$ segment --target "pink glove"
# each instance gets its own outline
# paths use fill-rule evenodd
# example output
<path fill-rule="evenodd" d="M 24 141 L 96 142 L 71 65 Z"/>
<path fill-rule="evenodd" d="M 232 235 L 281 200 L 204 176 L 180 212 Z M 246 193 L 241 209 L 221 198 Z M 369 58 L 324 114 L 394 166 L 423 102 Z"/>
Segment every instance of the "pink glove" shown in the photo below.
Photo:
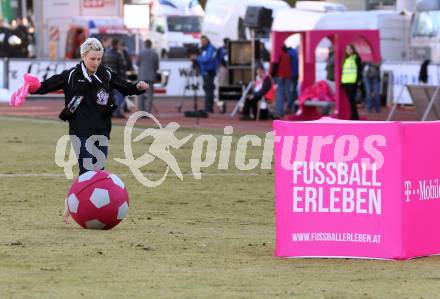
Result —
<path fill-rule="evenodd" d="M 29 93 L 33 94 L 34 93 L 40 88 L 41 84 L 37 76 L 27 73 L 25 74 L 24 75 L 24 81 L 28 83 L 29 85 Z"/>
<path fill-rule="evenodd" d="M 20 106 L 21 105 L 26 101 L 26 97 L 29 93 L 29 92 L 33 93 L 39 89 L 41 85 L 40 81 L 39 80 L 36 76 L 26 73 L 24 76 L 24 84 L 20 87 L 11 95 L 10 101 L 10 105 L 16 107 Z"/>

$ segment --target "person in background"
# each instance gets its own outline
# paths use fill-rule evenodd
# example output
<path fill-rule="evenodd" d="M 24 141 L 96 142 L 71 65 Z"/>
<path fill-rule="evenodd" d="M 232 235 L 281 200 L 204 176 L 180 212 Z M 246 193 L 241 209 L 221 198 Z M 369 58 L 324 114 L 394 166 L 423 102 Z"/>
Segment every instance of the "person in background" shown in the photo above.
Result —
<path fill-rule="evenodd" d="M 133 71 L 133 62 L 128 52 L 128 50 L 124 42 L 124 41 L 121 40 L 118 44 L 118 51 L 121 53 L 125 67 L 126 71 L 128 72 Z"/>
<path fill-rule="evenodd" d="M 259 65 L 257 68 L 257 76 L 253 93 L 247 98 L 242 112 L 243 116 L 239 120 L 255 120 L 257 115 L 257 108 L 260 100 L 264 98 L 269 101 L 273 101 L 275 94 L 274 84 L 272 79 L 269 73 L 266 73 L 263 65 Z M 250 115 L 252 111 L 252 116 Z"/>
<path fill-rule="evenodd" d="M 265 46 L 264 42 L 260 42 L 260 53 L 261 61 L 265 62 L 269 62 L 270 60 L 270 53 Z"/>
<path fill-rule="evenodd" d="M 84 29 L 82 28 L 78 28 L 76 31 L 74 38 L 74 45 L 78 45 L 75 52 L 74 51 L 74 55 L 72 58 L 76 59 L 81 57 L 79 45 L 80 45 L 86 40 L 87 36 L 87 35 Z"/>
<path fill-rule="evenodd" d="M 327 63 L 326 66 L 325 71 L 326 69 L 326 80 L 334 83 L 335 79 L 335 74 L 334 55 L 334 50 L 333 46 L 330 46 L 328 49 L 329 52 L 328 55 L 326 63 Z"/>
<path fill-rule="evenodd" d="M 291 113 L 294 106 L 294 104 L 298 97 L 298 91 L 297 93 L 298 84 L 299 72 L 298 53 L 298 49 L 296 48 L 290 48 L 288 51 L 289 56 L 291 61 L 291 74 L 292 90 L 291 95 L 288 99 L 287 109 L 286 113 Z"/>
<path fill-rule="evenodd" d="M 217 52 L 218 68 L 217 77 L 218 75 L 218 82 L 219 86 L 228 85 L 228 72 L 227 68 L 228 62 L 228 50 L 230 39 L 226 37 L 223 41 L 223 43 L 224 43 L 222 47 L 218 48 Z"/>
<path fill-rule="evenodd" d="M 126 78 L 126 72 L 122 56 L 119 52 L 118 49 L 119 40 L 115 38 L 111 38 L 111 48 L 105 50 L 102 60 L 103 65 L 108 67 L 119 76 L 125 80 Z M 124 95 L 117 90 L 113 90 L 116 105 L 119 107 L 114 111 L 113 116 L 117 118 L 125 118 L 123 113 L 123 109 Z"/>
<path fill-rule="evenodd" d="M 364 66 L 363 71 L 363 81 L 365 89 L 366 96 L 367 102 L 367 108 L 369 113 L 373 113 L 373 107 L 376 113 L 380 113 L 381 104 L 380 93 L 380 64 L 371 62 L 367 62 Z"/>
<path fill-rule="evenodd" d="M 286 45 L 284 45 L 280 54 L 276 76 L 276 81 L 277 87 L 276 94 L 275 113 L 274 118 L 280 118 L 284 116 L 284 106 L 287 100 L 288 100 L 292 97 L 291 92 L 291 85 L 292 81 L 291 80 L 292 76 L 291 63 L 291 59 L 288 53 Z"/>
<path fill-rule="evenodd" d="M 326 80 L 328 85 L 335 94 L 336 92 L 335 73 L 335 64 L 334 49 L 333 45 L 330 45 L 328 49 L 328 55 L 326 59 L 326 65 L 325 69 L 326 73 Z"/>
<path fill-rule="evenodd" d="M 22 40 L 23 46 L 24 48 L 25 46 L 26 50 L 29 44 L 29 40 L 28 27 L 24 25 L 23 19 L 21 18 L 17 18 L 16 20 L 15 27 L 16 28 L 14 28 L 17 33 L 18 37 Z"/>
<path fill-rule="evenodd" d="M 419 82 L 423 84 L 427 84 L 429 81 L 428 69 L 429 65 L 432 62 L 428 59 L 422 62 L 419 73 L 419 79 L 418 77 Z"/>
<path fill-rule="evenodd" d="M 214 80 L 215 78 L 217 65 L 216 56 L 216 50 L 214 46 L 210 42 L 207 36 L 203 35 L 201 37 L 201 52 L 198 56 L 197 59 L 203 79 L 203 89 L 205 93 L 205 112 L 209 113 L 213 113 L 214 92 L 215 88 Z"/>
<path fill-rule="evenodd" d="M 333 45 L 331 45 L 328 49 L 328 56 L 326 60 L 326 69 L 325 67 L 326 73 L 326 79 L 328 84 L 334 93 L 336 92 L 335 73 L 334 51 Z"/>
<path fill-rule="evenodd" d="M 124 67 L 125 72 L 124 76 L 124 80 L 129 78 L 129 74 L 132 75 L 134 70 L 132 60 L 130 56 L 123 40 L 120 40 L 118 44 L 118 51 L 121 55 Z M 127 102 L 129 101 L 128 99 L 124 99 L 121 106 L 121 111 L 126 112 L 131 112 L 128 108 Z"/>
<path fill-rule="evenodd" d="M 112 38 L 110 36 L 106 35 L 104 37 L 103 35 L 102 41 L 102 45 L 104 49 L 104 52 L 110 49 L 111 49 L 112 42 Z"/>
<path fill-rule="evenodd" d="M 145 111 L 151 113 L 152 109 L 154 92 L 153 85 L 156 80 L 156 76 L 159 69 L 159 57 L 156 51 L 152 48 L 152 44 L 151 40 L 147 39 L 144 43 L 146 48 L 139 53 L 138 66 L 138 79 L 142 80 L 148 83 L 151 87 L 147 90 L 146 94 L 141 94 L 139 104 L 138 110 Z M 146 105 L 144 104 L 146 100 Z"/>
<path fill-rule="evenodd" d="M 346 48 L 344 62 L 343 62 L 341 82 L 342 86 L 348 97 L 351 109 L 351 120 L 359 120 L 359 116 L 357 108 L 356 98 L 358 85 L 361 79 L 361 75 L 362 63 L 360 58 L 355 48 L 352 44 L 348 44 Z"/>

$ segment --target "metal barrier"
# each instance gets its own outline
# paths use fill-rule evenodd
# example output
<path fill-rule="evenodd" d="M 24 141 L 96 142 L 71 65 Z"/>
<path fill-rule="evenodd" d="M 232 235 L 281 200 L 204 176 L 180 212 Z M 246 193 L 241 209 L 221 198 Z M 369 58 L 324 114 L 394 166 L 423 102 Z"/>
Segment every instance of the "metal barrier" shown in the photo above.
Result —
<path fill-rule="evenodd" d="M 398 97 L 393 105 L 391 110 L 387 118 L 387 121 L 391 121 L 394 115 L 399 104 L 399 100 L 403 93 L 405 89 L 407 90 L 419 116 L 421 116 L 421 121 L 434 120 L 440 120 L 440 86 L 436 85 L 411 85 L 409 84 L 402 87 Z"/>

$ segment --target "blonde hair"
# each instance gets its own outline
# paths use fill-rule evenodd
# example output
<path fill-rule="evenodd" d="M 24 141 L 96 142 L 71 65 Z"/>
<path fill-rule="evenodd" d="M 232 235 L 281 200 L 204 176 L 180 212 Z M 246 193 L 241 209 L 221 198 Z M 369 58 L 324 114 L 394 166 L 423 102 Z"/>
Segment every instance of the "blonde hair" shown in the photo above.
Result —
<path fill-rule="evenodd" d="M 104 52 L 104 49 L 102 45 L 98 39 L 94 38 L 88 38 L 81 44 L 80 49 L 80 53 L 81 57 L 83 57 L 89 52 L 93 50 L 94 51 Z"/>

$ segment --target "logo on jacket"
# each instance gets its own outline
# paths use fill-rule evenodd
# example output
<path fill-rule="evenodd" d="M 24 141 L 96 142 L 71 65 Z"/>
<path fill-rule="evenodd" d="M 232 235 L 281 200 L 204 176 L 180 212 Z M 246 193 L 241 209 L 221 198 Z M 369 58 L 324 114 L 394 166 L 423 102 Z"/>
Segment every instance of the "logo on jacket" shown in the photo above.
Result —
<path fill-rule="evenodd" d="M 109 96 L 109 93 L 104 89 L 100 89 L 97 94 L 97 103 L 100 105 L 107 105 L 108 100 Z"/>

